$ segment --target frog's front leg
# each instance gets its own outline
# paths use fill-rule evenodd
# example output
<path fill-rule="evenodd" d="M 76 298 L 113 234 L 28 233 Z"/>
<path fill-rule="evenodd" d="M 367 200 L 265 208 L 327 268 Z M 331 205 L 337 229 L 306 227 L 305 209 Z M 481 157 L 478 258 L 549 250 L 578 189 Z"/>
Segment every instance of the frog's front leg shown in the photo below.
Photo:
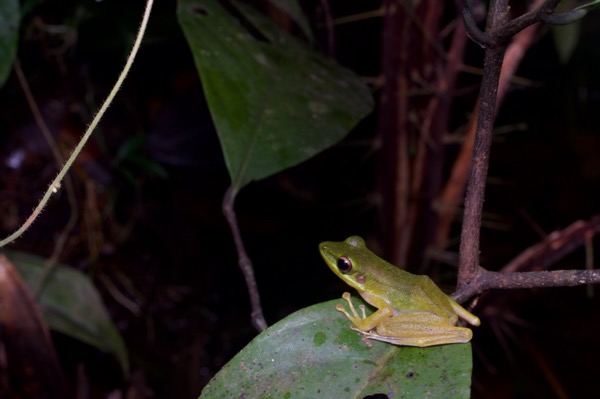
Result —
<path fill-rule="evenodd" d="M 360 332 L 368 338 L 385 342 L 397 345 L 423 347 L 437 345 L 469 342 L 472 337 L 472 331 L 467 328 L 444 324 L 444 319 L 432 313 L 420 312 L 416 313 L 399 314 L 385 320 L 376 327 L 376 332 Z"/>
<path fill-rule="evenodd" d="M 375 312 L 368 317 L 366 316 L 364 304 L 358 305 L 361 312 L 360 317 L 352 302 L 350 293 L 344 291 L 342 298 L 347 301 L 350 311 L 348 311 L 341 305 L 336 305 L 335 309 L 343 314 L 351 321 L 358 331 L 365 332 L 372 330 L 382 323 L 383 320 L 388 319 L 392 316 L 393 312 L 392 308 L 387 306 L 382 306 Z"/>

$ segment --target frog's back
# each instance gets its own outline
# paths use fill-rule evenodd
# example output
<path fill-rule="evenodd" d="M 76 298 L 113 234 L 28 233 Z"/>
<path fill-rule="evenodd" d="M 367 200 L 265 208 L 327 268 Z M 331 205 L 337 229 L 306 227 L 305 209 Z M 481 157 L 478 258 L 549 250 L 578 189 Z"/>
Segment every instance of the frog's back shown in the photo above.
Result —
<path fill-rule="evenodd" d="M 387 292 L 393 305 L 397 310 L 402 312 L 421 311 L 428 309 L 441 316 L 452 317 L 455 313 L 452 308 L 449 298 L 428 276 L 411 274 L 385 261 L 386 267 L 380 267 L 380 273 L 374 273 L 375 283 L 381 292 Z"/>

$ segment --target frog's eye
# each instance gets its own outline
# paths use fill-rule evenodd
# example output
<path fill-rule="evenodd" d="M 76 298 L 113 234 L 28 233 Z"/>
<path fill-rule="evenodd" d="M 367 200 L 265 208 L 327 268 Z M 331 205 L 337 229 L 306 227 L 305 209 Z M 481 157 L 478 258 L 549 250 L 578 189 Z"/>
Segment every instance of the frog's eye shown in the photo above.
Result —
<path fill-rule="evenodd" d="M 337 259 L 337 267 L 341 273 L 345 274 L 349 273 L 352 269 L 352 262 L 347 257 L 343 256 L 342 256 Z"/>

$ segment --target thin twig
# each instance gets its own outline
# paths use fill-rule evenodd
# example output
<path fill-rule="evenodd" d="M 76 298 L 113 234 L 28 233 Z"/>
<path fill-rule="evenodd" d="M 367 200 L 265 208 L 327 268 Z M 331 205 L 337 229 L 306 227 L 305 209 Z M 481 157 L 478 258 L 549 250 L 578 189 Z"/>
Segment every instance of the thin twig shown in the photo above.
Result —
<path fill-rule="evenodd" d="M 260 302 L 260 298 L 252 263 L 247 253 L 241 236 L 234 207 L 236 192 L 232 185 L 226 192 L 222 204 L 222 211 L 229 224 L 234 240 L 238 254 L 238 264 L 245 279 L 251 304 L 251 321 L 254 327 L 260 332 L 264 331 L 267 327 Z"/>
<path fill-rule="evenodd" d="M 81 151 L 116 95 L 127 75 L 132 65 L 144 35 L 149 18 L 151 9 L 153 4 L 153 0 L 147 0 L 141 24 L 135 41 L 126 63 L 113 88 L 100 109 L 93 119 L 83 136 L 64 165 L 50 185 L 46 192 L 32 213 L 20 228 L 6 238 L 0 241 L 0 247 L 12 242 L 23 234 L 35 220 L 47 203 L 51 196 L 61 188 L 61 183 L 66 174 Z"/>

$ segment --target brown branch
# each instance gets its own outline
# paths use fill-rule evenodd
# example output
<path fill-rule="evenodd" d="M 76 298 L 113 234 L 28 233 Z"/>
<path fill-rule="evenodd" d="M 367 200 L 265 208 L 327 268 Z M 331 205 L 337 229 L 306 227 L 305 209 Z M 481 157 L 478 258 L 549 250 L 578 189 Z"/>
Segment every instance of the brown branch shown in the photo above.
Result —
<path fill-rule="evenodd" d="M 501 26 L 499 26 L 493 39 L 503 42 L 511 39 L 513 36 L 527 27 L 547 19 L 553 14 L 556 7 L 560 0 L 545 0 L 538 8 L 528 12 L 512 20 Z"/>
<path fill-rule="evenodd" d="M 467 130 L 463 144 L 453 166 L 447 182 L 435 203 L 435 207 L 438 214 L 438 223 L 434 243 L 436 249 L 440 250 L 445 247 L 452 224 L 456 216 L 458 208 L 463 198 L 463 194 L 472 159 L 476 122 L 479 111 L 478 102 L 474 108 Z M 538 25 L 534 25 L 518 33 L 507 49 L 505 55 L 498 86 L 496 105 L 496 113 L 502 103 L 509 88 L 510 82 L 527 50 L 533 42 Z"/>
<path fill-rule="evenodd" d="M 509 20 L 509 0 L 491 0 L 487 21 L 486 32 L 493 40 L 495 45 L 487 48 L 485 52 L 483 76 L 479 98 L 479 111 L 474 146 L 472 165 L 467 190 L 459 256 L 459 268 L 458 291 L 469 291 L 468 286 L 483 275 L 479 268 L 479 245 L 481 222 L 485 188 L 485 183 L 489 162 L 492 130 L 495 117 L 498 85 L 505 51 L 504 45 L 512 36 L 535 23 L 541 21 L 553 12 L 558 0 L 546 0 L 538 8 L 523 15 L 513 20 Z"/>
<path fill-rule="evenodd" d="M 528 248 L 504 266 L 500 272 L 490 272 L 481 267 L 477 268 L 476 275 L 471 284 L 465 289 L 459 289 L 454 296 L 457 301 L 462 302 L 473 296 L 490 289 L 506 289 L 563 286 L 573 286 L 600 283 L 600 269 L 582 270 L 532 271 L 525 272 L 521 270 L 539 270 L 544 269 L 557 262 L 578 248 L 590 241 L 593 235 L 600 233 L 600 214 L 587 221 L 577 221 L 566 228 L 549 234 L 545 240 Z"/>
<path fill-rule="evenodd" d="M 548 271 L 526 272 L 514 272 L 508 273 L 488 271 L 479 267 L 477 275 L 473 282 L 464 290 L 457 292 L 453 297 L 458 303 L 463 302 L 471 297 L 491 289 L 517 289 L 528 288 L 551 287 L 577 286 L 588 284 L 600 284 L 600 270 L 596 269 L 592 270 L 564 270 Z"/>
<path fill-rule="evenodd" d="M 505 46 L 494 46 L 486 49 L 485 53 L 483 75 L 479 98 L 479 109 L 471 170 L 466 194 L 464 216 L 461 237 L 459 261 L 458 291 L 463 290 L 476 278 L 479 265 L 479 248 L 481 221 L 486 180 L 488 168 L 492 132 L 496 111 L 496 103 L 498 84 L 505 51 Z M 508 0 L 497 0 L 491 2 L 488 17 L 488 25 L 486 31 L 494 32 L 497 26 L 504 24 L 507 17 L 506 11 L 508 6 Z"/>
<path fill-rule="evenodd" d="M 471 6 L 469 1 L 465 1 L 462 14 L 464 23 L 468 34 L 471 39 L 482 47 L 487 48 L 501 46 L 507 43 L 516 34 L 531 25 L 545 21 L 553 21 L 555 9 L 560 0 L 544 0 L 539 6 L 520 16 L 512 20 L 508 20 L 492 31 L 488 29 L 485 33 L 479 29 L 476 23 Z M 496 8 L 508 15 L 509 8 L 499 4 L 502 7 Z M 580 18 L 586 14 L 575 13 L 573 18 Z M 492 16 L 490 11 L 488 18 Z M 498 17 L 497 13 L 494 17 Z"/>
<path fill-rule="evenodd" d="M 471 9 L 465 6 L 464 15 L 465 24 L 470 36 L 481 45 L 486 48 L 483 77 L 478 104 L 479 109 L 474 144 L 472 163 L 465 203 L 465 212 L 461 235 L 458 288 L 455 299 L 460 302 L 490 289 L 505 289 L 568 286 L 600 283 L 600 270 L 590 269 L 591 258 L 590 251 L 592 237 L 600 231 L 600 214 L 586 222 L 578 221 L 563 230 L 552 233 L 542 242 L 525 250 L 503 268 L 503 272 L 491 272 L 479 267 L 479 243 L 485 184 L 490 154 L 491 134 L 496 111 L 498 98 L 505 94 L 509 75 L 513 75 L 517 63 L 507 66 L 501 71 L 505 45 L 515 34 L 524 35 L 526 31 L 529 40 L 524 41 L 526 45 L 514 48 L 516 58 L 520 60 L 531 41 L 534 32 L 532 25 L 550 19 L 559 0 L 545 0 L 535 9 L 513 20 L 509 20 L 509 7 L 508 0 L 492 0 L 489 9 L 486 32 L 479 31 L 472 16 Z M 587 249 L 586 270 L 571 270 L 514 272 L 525 269 L 543 269 L 556 262 L 585 243 Z"/>
<path fill-rule="evenodd" d="M 600 283 L 600 270 L 596 269 L 592 270 L 565 270 L 547 271 L 506 273 L 486 271 L 477 277 L 477 284 L 482 292 L 486 290 L 498 288 L 505 289 L 531 288 L 542 287 L 576 286 L 587 284 L 596 284 Z"/>
<path fill-rule="evenodd" d="M 468 35 L 471 40 L 478 44 L 483 48 L 487 48 L 493 45 L 491 37 L 486 33 L 480 30 L 477 24 L 474 16 L 473 11 L 469 4 L 469 1 L 465 1 L 462 13 L 463 17 L 463 21 Z"/>

